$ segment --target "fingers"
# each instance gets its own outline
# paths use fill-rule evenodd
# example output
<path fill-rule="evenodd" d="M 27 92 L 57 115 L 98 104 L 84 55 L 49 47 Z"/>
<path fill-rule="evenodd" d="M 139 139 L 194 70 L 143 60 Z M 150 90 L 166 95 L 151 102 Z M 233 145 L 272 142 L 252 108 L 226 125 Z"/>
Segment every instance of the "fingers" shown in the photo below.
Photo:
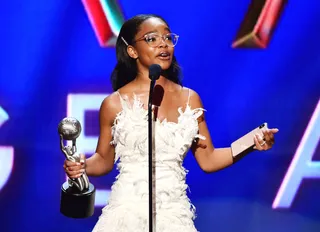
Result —
<path fill-rule="evenodd" d="M 67 168 L 65 170 L 66 173 L 69 178 L 78 178 L 82 176 L 82 175 L 85 171 L 85 169 L 70 170 L 67 166 Z"/>
<path fill-rule="evenodd" d="M 278 132 L 280 130 L 277 128 L 273 128 L 268 130 L 270 131 L 274 134 Z"/>
<path fill-rule="evenodd" d="M 274 143 L 275 142 L 274 135 L 276 133 L 280 130 L 276 129 L 269 129 L 264 131 L 263 130 L 264 137 L 267 144 L 268 144 L 271 148 Z"/>
<path fill-rule="evenodd" d="M 265 150 L 265 147 L 266 143 L 257 133 L 254 138 L 255 145 L 255 149 L 260 150 Z"/>
<path fill-rule="evenodd" d="M 71 167 L 78 166 L 82 165 L 78 162 L 74 162 L 69 160 L 65 160 L 65 163 L 64 163 L 66 167 Z"/>
<path fill-rule="evenodd" d="M 265 139 L 263 139 L 267 144 L 272 145 L 273 141 L 273 135 L 270 131 L 269 133 L 269 130 L 264 130 L 262 131 L 263 135 L 263 138 Z"/>
<path fill-rule="evenodd" d="M 80 163 L 83 164 L 85 163 L 85 159 L 86 159 L 84 154 L 80 154 Z"/>
<path fill-rule="evenodd" d="M 263 130 L 264 137 L 265 135 L 267 139 L 270 140 L 274 140 L 274 134 L 278 132 L 279 130 L 276 128 L 271 129 Z"/>
<path fill-rule="evenodd" d="M 82 176 L 84 172 L 84 169 L 79 169 L 81 170 L 74 171 L 70 171 L 66 170 L 66 174 L 67 174 L 69 178 L 73 179 L 78 178 Z"/>
<path fill-rule="evenodd" d="M 274 129 L 267 129 L 262 131 L 263 135 L 263 140 L 260 135 L 256 134 L 254 139 L 255 145 L 255 149 L 260 150 L 266 150 L 270 149 L 273 145 L 275 141 L 274 136 L 274 134 L 278 132 L 279 130 L 276 128 L 272 128 Z"/>
<path fill-rule="evenodd" d="M 80 162 L 74 162 L 69 160 L 65 160 L 63 167 L 65 170 L 65 171 L 69 178 L 79 178 L 84 172 L 85 174 L 85 157 L 84 155 L 80 155 Z"/>

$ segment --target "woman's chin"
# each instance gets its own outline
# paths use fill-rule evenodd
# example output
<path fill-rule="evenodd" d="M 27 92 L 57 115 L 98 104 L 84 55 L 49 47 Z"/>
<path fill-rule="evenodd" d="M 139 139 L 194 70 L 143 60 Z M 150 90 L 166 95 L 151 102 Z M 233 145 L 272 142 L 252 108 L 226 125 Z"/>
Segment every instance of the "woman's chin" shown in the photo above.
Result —
<path fill-rule="evenodd" d="M 170 68 L 172 62 L 170 61 L 161 61 L 156 63 L 159 64 L 161 66 L 162 70 L 166 70 Z"/>

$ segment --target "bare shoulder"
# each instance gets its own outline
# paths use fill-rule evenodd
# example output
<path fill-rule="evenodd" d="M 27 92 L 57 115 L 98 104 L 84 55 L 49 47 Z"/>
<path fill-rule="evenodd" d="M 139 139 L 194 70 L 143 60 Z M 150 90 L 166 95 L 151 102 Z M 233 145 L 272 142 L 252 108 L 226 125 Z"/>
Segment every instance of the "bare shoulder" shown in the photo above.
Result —
<path fill-rule="evenodd" d="M 114 110 L 121 109 L 121 107 L 119 105 L 120 101 L 119 94 L 116 92 L 114 92 L 112 93 L 105 98 L 104 99 L 102 102 L 101 107 L 102 108 L 110 110 Z"/>
<path fill-rule="evenodd" d="M 186 87 L 183 87 L 182 89 L 182 93 L 185 98 L 188 99 L 189 103 L 192 109 L 193 108 L 201 108 L 203 107 L 201 98 L 199 94 L 194 90 L 190 88 Z"/>
<path fill-rule="evenodd" d="M 122 87 L 118 89 L 118 93 L 120 93 L 122 97 L 122 95 L 128 95 L 130 96 L 132 93 L 136 91 L 136 87 L 138 87 L 134 85 L 132 81 L 128 83 Z"/>
<path fill-rule="evenodd" d="M 117 92 L 113 92 L 113 93 L 109 95 L 102 101 L 100 109 L 100 118 L 103 120 L 105 120 L 111 123 L 113 123 L 114 120 L 117 114 L 121 111 L 122 107 L 121 106 L 119 94 Z"/>

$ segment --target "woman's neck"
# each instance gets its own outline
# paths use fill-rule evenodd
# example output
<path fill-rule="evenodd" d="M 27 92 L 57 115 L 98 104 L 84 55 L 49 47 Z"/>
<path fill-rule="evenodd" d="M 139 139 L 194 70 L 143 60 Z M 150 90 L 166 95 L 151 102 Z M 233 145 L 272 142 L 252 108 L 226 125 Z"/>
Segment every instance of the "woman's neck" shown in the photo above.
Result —
<path fill-rule="evenodd" d="M 149 91 L 150 85 L 150 81 L 151 81 L 148 75 L 148 73 L 138 73 L 138 74 L 134 80 L 133 82 L 135 86 L 140 90 L 138 91 Z M 170 82 L 168 79 L 161 75 L 158 80 L 157 79 L 155 85 L 159 85 L 163 87 L 163 89 L 167 89 L 169 86 Z"/>

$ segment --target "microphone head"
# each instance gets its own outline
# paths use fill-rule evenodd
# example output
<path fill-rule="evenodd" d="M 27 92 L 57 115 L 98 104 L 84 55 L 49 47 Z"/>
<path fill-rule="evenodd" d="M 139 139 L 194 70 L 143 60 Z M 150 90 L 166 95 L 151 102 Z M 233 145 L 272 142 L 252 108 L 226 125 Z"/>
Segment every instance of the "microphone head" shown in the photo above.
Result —
<path fill-rule="evenodd" d="M 152 64 L 151 66 L 150 64 L 149 71 L 149 78 L 153 81 L 159 79 L 162 69 L 160 65 L 156 64 Z"/>

